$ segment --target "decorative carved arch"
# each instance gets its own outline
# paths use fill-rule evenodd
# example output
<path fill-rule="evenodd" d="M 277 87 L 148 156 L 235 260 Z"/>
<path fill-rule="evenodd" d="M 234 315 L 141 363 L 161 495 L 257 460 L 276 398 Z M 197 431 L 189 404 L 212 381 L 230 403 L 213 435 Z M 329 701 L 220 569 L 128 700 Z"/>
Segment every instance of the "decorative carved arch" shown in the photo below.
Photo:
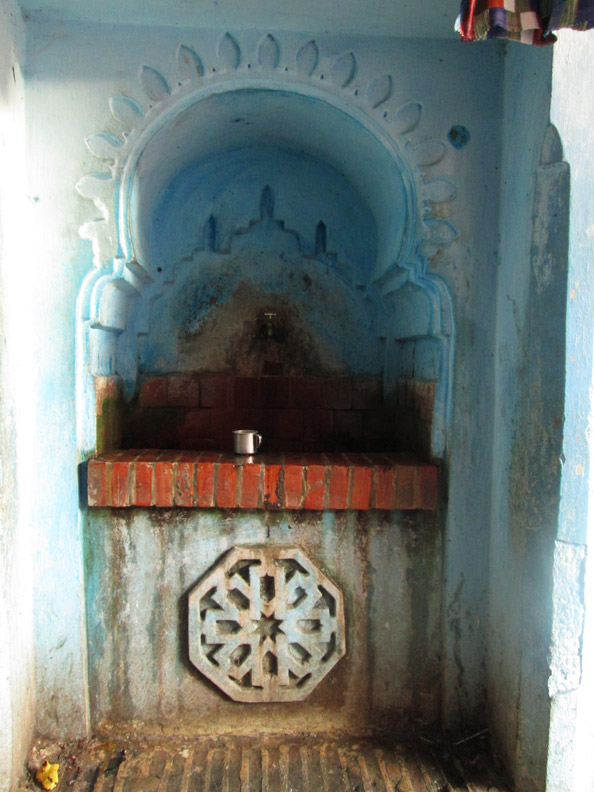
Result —
<path fill-rule="evenodd" d="M 249 90 L 278 92 L 315 101 L 351 119 L 375 139 L 396 163 L 405 188 L 407 220 L 401 245 L 382 260 L 365 288 L 367 299 L 377 302 L 392 298 L 407 283 L 413 284 L 431 305 L 427 333 L 440 341 L 442 357 L 436 395 L 433 447 L 436 456 L 443 456 L 450 403 L 453 350 L 453 319 L 450 295 L 444 281 L 427 271 L 426 256 L 452 244 L 458 233 L 440 208 L 454 199 L 457 187 L 446 178 L 427 178 L 426 169 L 438 165 L 447 153 L 444 141 L 417 137 L 423 114 L 422 102 L 411 101 L 395 106 L 394 83 L 390 74 L 366 75 L 366 68 L 352 51 L 330 58 L 323 57 L 316 41 L 308 41 L 295 52 L 268 33 L 262 38 L 255 53 L 247 53 L 236 38 L 227 32 L 219 39 L 216 62 L 205 64 L 195 49 L 183 44 L 176 49 L 174 73 L 167 76 L 147 65 L 140 66 L 138 77 L 143 99 L 120 95 L 111 98 L 112 131 L 101 131 L 86 139 L 87 148 L 102 164 L 104 169 L 84 176 L 75 187 L 81 196 L 92 200 L 99 213 L 82 226 L 79 234 L 92 242 L 94 266 L 85 279 L 79 296 L 78 313 L 85 339 L 80 349 L 90 374 L 111 374 L 117 371 L 117 338 L 127 327 L 131 304 L 140 297 L 154 298 L 153 273 L 138 252 L 131 204 L 139 165 L 157 134 L 170 127 L 184 112 L 217 95 Z"/>

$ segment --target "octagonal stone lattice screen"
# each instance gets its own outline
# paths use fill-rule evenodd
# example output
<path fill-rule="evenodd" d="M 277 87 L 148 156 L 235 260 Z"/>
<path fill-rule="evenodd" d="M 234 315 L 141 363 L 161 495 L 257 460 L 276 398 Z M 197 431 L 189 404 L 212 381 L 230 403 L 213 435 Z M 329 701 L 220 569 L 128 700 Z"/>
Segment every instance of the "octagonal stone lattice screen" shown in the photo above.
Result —
<path fill-rule="evenodd" d="M 235 547 L 224 555 L 189 593 L 189 652 L 192 663 L 234 701 L 253 702 L 303 701 L 345 653 L 345 629 L 343 596 L 337 586 L 298 548 L 274 546 Z"/>

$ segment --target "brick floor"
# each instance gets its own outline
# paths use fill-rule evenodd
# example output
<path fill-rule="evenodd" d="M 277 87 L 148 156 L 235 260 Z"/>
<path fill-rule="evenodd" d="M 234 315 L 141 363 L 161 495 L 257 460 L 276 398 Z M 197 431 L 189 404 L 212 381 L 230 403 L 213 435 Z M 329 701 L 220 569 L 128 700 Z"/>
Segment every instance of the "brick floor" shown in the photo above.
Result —
<path fill-rule="evenodd" d="M 61 760 L 59 790 L 69 789 L 79 792 L 510 792 L 499 779 L 490 760 L 485 758 L 485 740 L 464 741 L 463 745 L 445 745 L 427 741 L 417 745 L 365 739 L 325 740 L 319 737 L 304 739 L 287 738 L 235 739 L 221 737 L 137 743 L 112 739 L 103 743 L 98 741 L 63 750 L 63 756 L 46 756 L 51 761 Z M 43 750 L 36 755 L 43 757 Z"/>

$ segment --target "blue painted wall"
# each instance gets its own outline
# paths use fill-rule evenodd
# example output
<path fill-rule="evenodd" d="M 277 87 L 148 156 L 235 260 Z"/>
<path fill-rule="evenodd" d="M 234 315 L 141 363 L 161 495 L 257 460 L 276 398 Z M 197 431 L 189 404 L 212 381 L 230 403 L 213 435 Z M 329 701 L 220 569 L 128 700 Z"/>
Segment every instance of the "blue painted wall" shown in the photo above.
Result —
<path fill-rule="evenodd" d="M 90 516 L 86 548 L 91 707 L 94 729 L 124 732 L 131 724 L 152 734 L 191 734 L 325 731 L 332 730 L 360 733 L 374 726 L 403 735 L 426 728 L 438 721 L 440 697 L 440 641 L 442 538 L 434 514 L 384 516 L 328 513 L 324 515 L 294 514 L 170 511 L 134 510 L 113 514 L 100 509 Z M 188 593 L 214 563 L 233 545 L 297 545 L 336 582 L 344 594 L 347 654 L 304 702 L 259 705 L 234 703 L 204 680 L 189 663 L 187 641 Z"/>
<path fill-rule="evenodd" d="M 126 378 L 127 372 L 121 361 L 128 353 L 144 372 L 203 371 L 256 374 L 259 370 L 249 370 L 251 350 L 256 344 L 264 309 L 278 312 L 277 326 L 286 336 L 290 328 L 280 323 L 295 325 L 303 351 L 292 346 L 284 351 L 295 372 L 312 375 L 332 372 L 376 375 L 382 374 L 384 353 L 380 334 L 379 293 L 370 283 L 377 252 L 377 229 L 370 208 L 347 180 L 327 164 L 288 150 L 242 148 L 216 155 L 183 171 L 161 192 L 150 228 L 150 242 L 143 245 L 156 277 L 155 295 L 135 306 L 130 328 L 118 342 L 118 373 Z M 146 326 L 149 330 L 136 347 L 136 328 Z"/>
<path fill-rule="evenodd" d="M 594 312 L 594 286 L 592 275 L 594 240 L 592 233 L 592 144 L 591 121 L 594 110 L 591 91 L 594 68 L 592 31 L 578 34 L 564 30 L 559 39 L 554 60 L 551 117 L 559 130 L 565 157 L 571 168 L 571 178 L 566 353 L 565 419 L 560 496 L 560 515 L 554 559 L 554 604 L 551 649 L 551 717 L 547 787 L 553 792 L 567 788 L 590 789 L 594 783 L 594 772 L 588 756 L 594 735 L 594 719 L 591 706 L 593 678 L 592 645 L 594 604 L 592 597 L 592 544 L 594 537 L 592 510 L 592 399 Z"/>
<path fill-rule="evenodd" d="M 551 617 L 552 545 L 557 519 L 560 450 L 563 414 L 563 338 L 567 224 L 567 175 L 549 179 L 538 171 L 549 110 L 551 52 L 509 47 L 506 59 L 504 111 L 502 121 L 503 147 L 497 313 L 497 337 L 494 360 L 496 377 L 493 455 L 493 489 L 490 555 L 488 662 L 489 697 L 494 734 L 520 789 L 544 789 L 548 728 L 547 657 Z M 558 240 L 545 238 L 550 223 L 557 228 Z M 556 196 L 557 203 L 547 206 L 539 192 Z M 547 260 L 548 275 L 541 273 Z"/>
<path fill-rule="evenodd" d="M 551 333 L 560 326 L 559 313 L 540 312 L 531 233 L 535 178 L 548 116 L 550 53 L 502 46 L 464 47 L 454 41 L 369 39 L 323 36 L 317 40 L 322 59 L 317 80 L 343 52 L 357 52 L 359 68 L 354 84 L 363 93 L 376 75 L 393 74 L 390 98 L 376 116 L 378 126 L 398 123 L 397 110 L 411 102 L 423 117 L 399 136 L 400 149 L 419 191 L 417 222 L 443 221 L 438 230 L 451 236 L 406 253 L 426 275 L 439 277 L 451 294 L 456 333 L 451 421 L 444 479 L 446 507 L 428 541 L 412 547 L 426 532 L 394 515 L 391 524 L 368 522 L 368 548 L 354 559 L 357 528 L 329 515 L 318 526 L 295 529 L 325 557 L 332 554 L 322 545 L 332 536 L 345 542 L 344 579 L 358 593 L 365 564 L 377 589 L 366 591 L 372 651 L 387 640 L 378 630 L 388 601 L 395 596 L 405 609 L 407 623 L 389 632 L 390 652 L 375 657 L 376 681 L 396 680 L 390 694 L 391 713 L 400 708 L 423 722 L 437 718 L 435 690 L 423 701 L 423 678 L 407 689 L 398 673 L 412 667 L 421 648 L 430 640 L 432 663 L 437 663 L 435 624 L 440 623 L 442 724 L 457 732 L 491 725 L 509 766 L 524 789 L 539 788 L 546 751 L 545 720 L 546 673 L 542 653 L 549 613 L 539 603 L 550 596 L 556 471 L 537 485 L 546 505 L 542 509 L 522 497 L 543 438 L 525 412 L 534 383 L 547 420 L 559 404 L 559 390 L 545 391 L 543 375 L 558 377 L 558 350 L 531 346 L 534 332 Z M 236 523 L 214 514 L 188 521 L 176 516 L 170 526 L 178 545 L 168 553 L 159 544 L 170 532 L 146 514 L 79 513 L 77 464 L 92 447 L 85 429 L 75 439 L 75 392 L 84 393 L 89 384 L 75 378 L 75 306 L 82 282 L 93 265 L 92 246 L 77 235 L 81 223 L 104 219 L 104 207 L 82 199 L 73 189 L 83 175 L 100 167 L 83 142 L 99 130 L 122 135 L 108 108 L 114 94 L 143 99 L 136 77 L 140 64 L 156 67 L 173 86 L 178 76 L 174 53 L 182 38 L 178 29 L 65 23 L 39 16 L 28 20 L 26 98 L 29 217 L 26 260 L 35 262 L 24 315 L 32 339 L 25 382 L 33 399 L 29 464 L 38 472 L 31 503 L 36 567 L 45 569 L 34 585 L 38 731 L 60 737 L 86 734 L 89 712 L 95 724 L 114 718 L 174 716 L 166 701 L 177 675 L 186 672 L 178 655 L 161 669 L 159 712 L 151 701 L 132 697 L 126 710 L 114 709 L 113 693 L 133 694 L 146 669 L 135 679 L 116 677 L 116 656 L 102 639 L 124 622 L 153 652 L 159 649 L 150 640 L 153 589 L 140 560 L 163 561 L 159 586 L 176 579 L 180 588 L 162 596 L 157 614 L 162 621 L 207 562 L 198 539 L 204 534 L 210 557 L 237 537 L 263 533 L 263 518 L 240 518 Z M 298 232 L 303 245 L 294 262 L 301 270 L 309 266 L 317 221 L 325 220 L 328 247 L 365 279 L 373 249 L 385 250 L 390 214 L 381 212 L 390 182 L 375 160 L 362 157 L 347 176 L 329 159 L 327 140 L 321 154 L 296 152 L 294 138 L 288 152 L 276 143 L 267 152 L 233 153 L 224 176 L 245 179 L 233 202 L 212 193 L 217 153 L 182 164 L 178 183 L 160 182 L 145 216 L 142 189 L 132 197 L 131 220 L 148 244 L 137 252 L 165 277 L 192 272 L 195 261 L 204 265 L 193 294 L 204 294 L 202 276 L 213 275 L 233 230 L 258 218 L 262 187 L 270 183 L 275 198 L 273 216 Z M 125 333 L 104 360 L 107 367 L 119 360 L 131 384 L 137 365 L 167 369 L 173 359 L 156 332 L 169 332 L 167 311 L 163 310 L 140 345 L 140 360 Z M 333 352 L 343 365 L 376 372 L 382 364 L 375 341 L 369 342 L 372 355 L 351 346 L 335 316 Z M 446 141 L 449 128 L 462 123 L 472 135 L 465 149 L 446 148 L 443 158 L 421 171 L 414 164 L 414 152 L 431 140 Z M 207 64 L 217 63 L 217 45 L 223 32 L 183 31 Z M 141 617 L 115 610 L 121 590 L 108 561 L 115 550 L 127 553 L 120 580 Z M 397 359 L 399 318 L 395 300 L 385 309 L 386 358 Z M 313 34 L 276 33 L 287 65 Z M 211 250 L 201 251 L 209 215 L 223 216 Z M 244 53 L 255 53 L 265 31 L 251 30 L 240 36 Z M 303 202 L 292 164 L 296 157 L 312 200 Z M 329 214 L 318 198 L 335 187 L 341 195 Z M 131 328 L 141 331 L 141 303 L 132 306 Z M 221 284 L 220 299 L 243 275 L 231 267 L 233 282 Z M 112 263 L 95 248 L 95 263 L 109 272 Z M 92 418 L 92 399 L 85 399 L 78 416 Z M 556 450 L 557 430 L 545 436 L 550 455 Z M 370 323 L 368 308 L 359 306 L 350 313 Z M 445 180 L 431 193 L 421 193 L 433 178 Z M 266 271 L 252 278 L 268 280 L 273 267 L 269 257 Z M 115 673 L 106 689 L 100 680 L 109 669 Z M 428 601 L 418 599 L 429 574 Z M 263 252 L 279 256 L 283 248 L 277 243 Z M 425 362 L 431 366 L 432 348 L 424 346 Z M 87 647 L 91 685 L 87 698 Z M 344 223 L 343 210 L 358 223 Z M 392 652 L 403 664 L 389 665 Z M 287 524 L 274 529 L 288 535 Z"/>
<path fill-rule="evenodd" d="M 444 175 L 457 186 L 457 196 L 441 205 L 440 214 L 459 230 L 460 237 L 447 248 L 439 245 L 428 251 L 428 270 L 444 278 L 453 296 L 458 338 L 454 376 L 452 444 L 448 459 L 449 507 L 446 525 L 442 525 L 447 544 L 443 666 L 446 682 L 444 709 L 451 727 L 484 722 L 484 628 L 489 512 L 485 489 L 490 476 L 490 404 L 493 374 L 490 353 L 494 331 L 494 295 L 498 227 L 483 223 L 492 210 L 498 193 L 500 146 L 492 130 L 498 127 L 498 103 L 501 99 L 503 51 L 497 46 L 481 51 L 444 42 L 400 42 L 397 48 L 387 41 L 329 39 L 319 43 L 322 52 L 339 53 L 352 48 L 369 55 L 360 57 L 362 85 L 380 66 L 395 75 L 408 74 L 406 82 L 393 82 L 393 95 L 387 113 L 418 97 L 422 104 L 422 123 L 403 140 L 408 151 L 433 138 L 444 139 L 453 123 L 462 123 L 471 130 L 471 143 L 464 149 L 448 148 L 439 166 L 427 168 L 427 179 Z M 169 77 L 180 33 L 171 29 L 134 31 L 59 25 L 65 37 L 53 37 L 46 21 L 31 21 L 29 44 L 29 80 L 31 139 L 31 192 L 41 197 L 35 208 L 38 221 L 52 243 L 48 251 L 40 239 L 35 251 L 61 288 L 39 316 L 53 315 L 51 325 L 65 335 L 54 353 L 50 338 L 44 343 L 39 380 L 46 381 L 51 371 L 61 394 L 74 392 L 70 357 L 67 333 L 72 332 L 72 314 L 62 308 L 80 283 L 85 266 L 90 266 L 90 246 L 82 247 L 76 236 L 78 223 L 98 213 L 71 191 L 83 172 L 97 166 L 85 150 L 84 139 L 100 129 L 110 129 L 109 98 L 115 91 L 139 95 L 134 76 L 140 63 L 152 63 Z M 68 518 L 50 519 L 50 514 L 76 505 L 73 479 L 66 475 L 71 460 L 67 444 L 55 449 L 53 426 L 40 442 L 65 471 L 59 480 L 52 469 L 47 487 L 55 486 L 55 497 L 43 492 L 54 505 L 39 522 L 45 549 L 59 536 L 68 537 L 70 572 L 63 570 L 45 586 L 50 593 L 67 577 L 77 581 L 76 560 L 80 545 Z M 53 613 L 54 594 L 39 602 L 39 620 L 59 617 L 72 627 L 78 623 L 70 609 L 81 605 L 75 585 L 57 615 Z M 73 715 L 83 720 L 66 697 L 56 696 L 56 708 L 42 720 L 48 731 L 58 731 Z M 49 651 L 41 676 L 51 690 L 71 689 L 75 672 L 54 679 Z M 216 39 L 194 30 L 192 39 L 203 58 L 215 60 Z M 75 140 L 74 145 L 52 147 L 52 158 L 46 163 L 48 134 L 52 140 Z M 80 646 L 72 636 L 63 646 L 76 664 Z M 284 37 L 284 48 L 296 53 L 305 37 Z M 68 77 L 66 62 L 77 62 L 77 81 Z M 470 75 L 463 94 L 459 91 L 459 73 Z M 487 77 L 494 90 L 488 97 L 482 88 Z M 261 34 L 248 35 L 249 40 L 256 46 Z M 258 178 L 255 200 L 263 185 Z M 460 570 L 468 570 L 461 586 Z M 44 160 L 43 173 L 34 166 Z M 55 260 L 67 262 L 62 269 Z M 62 660 L 61 669 L 70 667 Z"/>

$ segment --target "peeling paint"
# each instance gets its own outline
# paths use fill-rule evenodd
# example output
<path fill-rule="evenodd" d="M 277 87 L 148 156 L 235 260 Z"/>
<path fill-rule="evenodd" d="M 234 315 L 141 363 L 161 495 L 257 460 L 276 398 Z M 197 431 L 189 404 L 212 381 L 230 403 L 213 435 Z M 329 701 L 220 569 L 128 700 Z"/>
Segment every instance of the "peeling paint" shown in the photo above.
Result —
<path fill-rule="evenodd" d="M 307 515 L 216 513 L 195 515 L 182 510 L 168 512 L 133 510 L 121 517 L 107 510 L 96 510 L 90 517 L 86 578 L 97 594 L 88 589 L 88 610 L 91 682 L 95 728 L 107 729 L 107 724 L 135 724 L 152 733 L 188 734 L 231 733 L 238 730 L 276 731 L 281 721 L 285 732 L 341 730 L 356 731 L 387 725 L 403 734 L 408 727 L 435 724 L 439 709 L 440 538 L 433 517 L 421 514 L 394 522 L 372 515 Z M 268 543 L 301 547 L 344 591 L 347 632 L 347 655 L 303 703 L 254 705 L 233 703 L 192 668 L 188 658 L 185 596 L 210 565 L 230 546 Z"/>

